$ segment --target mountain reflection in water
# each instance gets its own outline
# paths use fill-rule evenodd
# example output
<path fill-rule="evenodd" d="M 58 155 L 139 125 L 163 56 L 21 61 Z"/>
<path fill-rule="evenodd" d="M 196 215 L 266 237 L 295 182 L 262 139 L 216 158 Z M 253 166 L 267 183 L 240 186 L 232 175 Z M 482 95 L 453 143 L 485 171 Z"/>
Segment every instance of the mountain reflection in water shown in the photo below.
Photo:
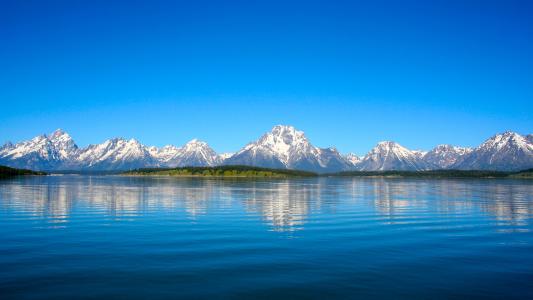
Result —
<path fill-rule="evenodd" d="M 86 176 L 68 176 L 29 177 L 0 183 L 0 204 L 3 209 L 16 210 L 59 226 L 68 226 L 69 217 L 77 207 L 83 207 L 95 214 L 101 214 L 116 220 L 127 220 L 156 211 L 184 211 L 190 221 L 202 222 L 200 216 L 216 212 L 242 209 L 248 216 L 259 217 L 274 231 L 286 231 L 305 230 L 306 220 L 313 215 L 344 213 L 348 211 L 367 211 L 370 207 L 386 224 L 409 222 L 409 218 L 438 216 L 467 216 L 472 213 L 482 213 L 494 219 L 497 225 L 505 226 L 507 230 L 513 230 L 513 226 L 522 227 L 518 230 L 527 230 L 533 210 L 533 184 L 526 181 L 479 179 L 397 179 L 375 178 L 329 178 L 268 180 L 175 178 L 153 177 Z M 233 214 L 226 214 L 230 219 Z"/>

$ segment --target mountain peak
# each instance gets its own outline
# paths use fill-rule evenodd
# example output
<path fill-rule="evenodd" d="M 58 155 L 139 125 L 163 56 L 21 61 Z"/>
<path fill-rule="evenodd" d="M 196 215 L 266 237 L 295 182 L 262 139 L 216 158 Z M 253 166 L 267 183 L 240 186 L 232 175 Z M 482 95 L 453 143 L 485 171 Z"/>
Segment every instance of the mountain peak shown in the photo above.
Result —
<path fill-rule="evenodd" d="M 57 129 L 49 136 L 53 137 L 60 136 L 66 134 L 67 134 L 63 129 L 59 128 Z"/>
<path fill-rule="evenodd" d="M 361 162 L 362 158 L 358 156 L 354 153 L 348 153 L 345 157 L 351 164 L 355 166 L 357 163 Z"/>
<path fill-rule="evenodd" d="M 184 146 L 197 146 L 204 147 L 209 145 L 207 143 L 196 138 L 194 138 L 185 144 Z"/>
<path fill-rule="evenodd" d="M 472 148 L 467 148 L 455 146 L 448 144 L 441 144 L 438 145 L 430 151 L 426 153 L 423 157 L 425 161 L 437 168 L 444 169 L 448 168 L 456 163 L 466 155 L 472 151 Z"/>
<path fill-rule="evenodd" d="M 377 143 L 376 147 L 383 148 L 391 148 L 400 146 L 401 147 L 399 144 L 393 141 L 382 141 Z"/>
<path fill-rule="evenodd" d="M 497 134 L 488 139 L 482 144 L 477 148 L 494 148 L 494 147 L 499 149 L 505 146 L 510 143 L 518 145 L 517 146 L 522 148 L 527 147 L 528 142 L 526 138 L 515 132 L 509 131 L 505 131 L 505 132 Z"/>
<path fill-rule="evenodd" d="M 296 128 L 290 125 L 283 125 L 279 124 L 281 125 L 275 125 L 271 130 L 271 132 L 280 132 L 285 131 L 293 132 L 297 131 Z"/>
<path fill-rule="evenodd" d="M 361 170 L 365 171 L 398 170 L 423 170 L 428 168 L 428 166 L 419 155 L 395 142 L 391 141 L 382 141 L 377 144 L 362 160 L 357 166 Z"/>
<path fill-rule="evenodd" d="M 460 161 L 452 167 L 460 169 L 479 169 L 502 170 L 506 171 L 526 169 L 533 167 L 533 144 L 525 137 L 517 133 L 511 131 L 508 131 L 494 135 L 483 143 L 467 155 Z"/>
<path fill-rule="evenodd" d="M 61 129 L 14 144 L 7 143 L 0 148 L 0 164 L 39 170 L 86 169 L 117 170 L 142 167 L 211 166 L 222 164 L 238 164 L 263 167 L 296 169 L 320 172 L 334 172 L 346 170 L 405 170 L 454 169 L 519 170 L 533 167 L 533 134 L 521 135 L 511 130 L 496 134 L 474 149 L 442 144 L 429 151 L 410 150 L 393 141 L 381 141 L 363 157 L 352 154 L 342 155 L 334 148 L 319 148 L 311 144 L 303 132 L 290 125 L 276 125 L 257 140 L 248 144 L 235 154 L 218 154 L 206 143 L 195 138 L 180 147 L 170 145 L 161 148 L 145 146 L 135 139 L 114 138 L 98 144 L 79 149 L 68 133 Z"/>

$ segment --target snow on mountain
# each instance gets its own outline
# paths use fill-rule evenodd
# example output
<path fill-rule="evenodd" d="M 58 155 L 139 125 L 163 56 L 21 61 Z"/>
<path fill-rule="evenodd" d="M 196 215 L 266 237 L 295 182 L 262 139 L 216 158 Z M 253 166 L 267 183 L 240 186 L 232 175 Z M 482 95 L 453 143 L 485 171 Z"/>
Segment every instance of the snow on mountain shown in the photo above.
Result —
<path fill-rule="evenodd" d="M 73 165 L 80 169 L 101 170 L 122 170 L 149 167 L 154 167 L 159 166 L 158 162 L 151 154 L 148 148 L 134 139 L 127 140 L 122 138 L 115 138 L 106 141 L 102 144 L 90 145 L 80 152 Z"/>
<path fill-rule="evenodd" d="M 393 142 L 381 142 L 363 158 L 350 154 L 343 156 L 334 148 L 319 148 L 312 145 L 302 131 L 298 131 L 294 127 L 277 125 L 258 140 L 247 145 L 235 154 L 227 153 L 218 155 L 207 143 L 195 139 L 180 147 L 169 145 L 161 148 L 148 147 L 133 139 L 116 138 L 81 149 L 67 133 L 59 129 L 48 135 L 41 135 L 29 140 L 13 144 L 8 142 L 0 148 L 0 164 L 13 167 L 40 170 L 124 170 L 136 168 L 159 167 L 233 165 L 239 164 L 275 168 L 283 168 L 307 170 L 319 172 L 334 172 L 346 170 L 404 170 L 451 169 L 518 170 L 533 168 L 533 134 L 522 136 L 513 132 L 507 132 L 493 136 L 475 149 L 456 147 L 449 145 L 439 145 L 429 152 L 409 150 Z"/>
<path fill-rule="evenodd" d="M 19 168 L 26 168 L 36 170 L 47 170 L 59 168 L 65 160 L 71 159 L 77 154 L 78 148 L 70 136 L 62 130 L 58 129 L 49 135 L 40 135 L 30 140 L 21 142 L 14 145 L 10 143 L 3 146 L 0 152 L 0 164 L 3 164 Z"/>
<path fill-rule="evenodd" d="M 379 143 L 363 158 L 361 162 L 356 165 L 356 168 L 363 171 L 402 170 L 422 170 L 429 169 L 430 165 L 423 160 L 415 153 L 397 143 L 389 141 L 385 141 Z"/>
<path fill-rule="evenodd" d="M 258 140 L 247 145 L 235 154 L 224 161 L 224 164 L 231 165 L 248 165 L 275 168 L 284 168 L 325 172 L 349 169 L 351 166 L 349 162 L 338 153 L 338 151 L 332 148 L 325 149 L 317 148 L 310 143 L 304 133 L 291 126 L 278 125 L 273 127 L 271 131 L 266 133 Z"/>
<path fill-rule="evenodd" d="M 179 148 L 174 157 L 167 161 L 166 166 L 172 167 L 191 166 L 213 166 L 219 164 L 220 160 L 216 152 L 205 142 L 193 139 L 180 148 Z"/>
<path fill-rule="evenodd" d="M 508 131 L 503 133 L 495 135 L 487 140 L 452 166 L 452 168 L 463 169 L 490 170 L 514 171 L 533 168 L 533 144 L 525 137 L 512 131 Z"/>
<path fill-rule="evenodd" d="M 411 150 L 411 152 L 417 156 L 417 157 L 422 158 L 428 153 L 428 151 L 418 150 Z"/>
<path fill-rule="evenodd" d="M 166 166 L 171 166 L 180 154 L 180 148 L 173 145 L 166 145 L 165 147 L 159 148 L 153 146 L 148 148 L 148 150 L 152 157 L 159 161 L 161 165 Z"/>
<path fill-rule="evenodd" d="M 473 151 L 469 148 L 459 147 L 446 144 L 442 144 L 437 146 L 433 149 L 422 156 L 423 160 L 427 163 L 433 165 L 437 169 L 446 169 L 455 164 L 459 160 L 466 155 Z"/>
<path fill-rule="evenodd" d="M 527 134 L 529 135 L 525 135 L 527 136 L 525 137 L 527 141 L 531 144 L 533 144 L 533 134 Z"/>
<path fill-rule="evenodd" d="M 226 160 L 234 155 L 236 153 L 229 152 L 227 153 L 223 153 L 219 154 L 217 160 L 221 163 L 222 163 Z"/>
<path fill-rule="evenodd" d="M 362 158 L 353 153 L 348 153 L 345 157 L 346 160 L 354 166 L 361 162 Z"/>
<path fill-rule="evenodd" d="M 4 144 L 4 145 L 0 147 L 0 157 L 2 157 L 3 153 L 6 153 L 14 148 L 14 144 L 10 143 L 12 142 L 9 142 L 9 141 Z"/>
<path fill-rule="evenodd" d="M 51 143 L 57 151 L 59 155 L 61 160 L 67 160 L 71 159 L 77 155 L 79 148 L 69 134 L 64 131 L 60 129 L 55 130 L 49 137 Z"/>
<path fill-rule="evenodd" d="M 24 141 L 14 145 L 8 142 L 0 148 L 0 163 L 8 166 L 38 170 L 124 170 L 136 168 L 158 167 L 195 166 L 212 166 L 220 163 L 222 159 L 204 142 L 193 140 L 181 147 L 177 147 L 170 145 L 161 148 L 145 146 L 135 139 L 113 138 L 100 144 L 90 145 L 83 149 L 79 149 L 70 136 L 65 132 L 59 129 L 51 134 L 38 136 L 28 141 Z"/>

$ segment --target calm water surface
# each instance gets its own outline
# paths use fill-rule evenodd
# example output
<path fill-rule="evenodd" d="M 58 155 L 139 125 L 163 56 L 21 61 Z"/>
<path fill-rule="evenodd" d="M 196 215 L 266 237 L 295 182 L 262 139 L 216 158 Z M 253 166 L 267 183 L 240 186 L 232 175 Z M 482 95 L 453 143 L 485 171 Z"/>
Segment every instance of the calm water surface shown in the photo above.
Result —
<path fill-rule="evenodd" d="M 77 176 L 26 177 L 0 181 L 0 299 L 23 298 L 186 298 L 222 299 L 227 298 L 279 299 L 312 298 L 321 299 L 342 298 L 445 299 L 456 298 L 533 299 L 533 181 L 505 180 L 350 179 L 328 178 L 285 180 L 235 180 Z"/>

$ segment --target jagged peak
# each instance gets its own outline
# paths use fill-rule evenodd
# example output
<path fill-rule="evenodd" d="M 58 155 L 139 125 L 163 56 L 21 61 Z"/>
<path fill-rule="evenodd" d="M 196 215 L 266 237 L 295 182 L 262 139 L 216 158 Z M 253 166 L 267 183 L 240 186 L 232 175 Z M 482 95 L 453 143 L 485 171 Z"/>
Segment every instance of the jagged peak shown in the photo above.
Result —
<path fill-rule="evenodd" d="M 112 138 L 108 140 L 105 141 L 107 142 L 113 142 L 126 141 L 126 139 L 122 137 L 115 137 L 113 138 Z"/>
<path fill-rule="evenodd" d="M 195 145 L 206 146 L 208 145 L 207 142 L 202 141 L 196 138 L 195 138 L 191 140 L 185 144 L 185 146 L 190 145 Z"/>
<path fill-rule="evenodd" d="M 381 141 L 377 143 L 377 146 L 384 146 L 389 147 L 399 145 L 399 144 L 393 141 Z"/>
<path fill-rule="evenodd" d="M 266 135 L 271 134 L 275 136 L 284 137 L 288 136 L 305 138 L 305 133 L 302 131 L 298 130 L 294 127 L 289 125 L 275 125 L 268 134 Z"/>
<path fill-rule="evenodd" d="M 55 137 L 63 135 L 68 135 L 68 133 L 67 132 L 60 128 L 57 129 L 50 134 L 51 137 Z"/>
<path fill-rule="evenodd" d="M 512 136 L 519 135 L 519 134 L 513 131 L 509 130 L 503 132 L 501 133 L 495 135 L 509 136 Z"/>
<path fill-rule="evenodd" d="M 346 153 L 345 157 L 350 163 L 355 164 L 360 162 L 364 158 L 360 157 L 354 153 L 351 152 L 347 154 Z"/>
<path fill-rule="evenodd" d="M 499 148 L 510 142 L 511 142 L 520 146 L 528 145 L 528 141 L 526 137 L 512 131 L 504 131 L 506 132 L 499 133 L 491 137 L 479 146 L 476 148 L 479 149 L 489 147 L 497 147 Z"/>
<path fill-rule="evenodd" d="M 289 125 L 276 125 L 259 140 L 264 142 L 268 141 L 272 143 L 280 143 L 291 144 L 292 142 L 302 140 L 308 142 L 303 131 L 298 130 L 294 127 Z"/>
<path fill-rule="evenodd" d="M 465 151 L 469 151 L 473 148 L 466 147 L 456 146 L 449 144 L 440 144 L 436 146 L 429 152 L 448 151 L 458 151 L 460 152 Z"/>
<path fill-rule="evenodd" d="M 176 150 L 180 148 L 174 145 L 169 145 L 171 144 L 167 145 L 166 145 L 161 148 L 161 150 Z"/>
<path fill-rule="evenodd" d="M 411 150 L 409 150 L 398 143 L 393 141 L 380 141 L 382 142 L 378 142 L 377 144 L 372 150 L 394 149 L 398 149 L 410 151 Z"/>
<path fill-rule="evenodd" d="M 195 138 L 191 140 L 184 145 L 180 148 L 186 151 L 196 151 L 204 149 L 209 149 L 207 150 L 213 151 L 207 142 L 202 141 Z"/>
<path fill-rule="evenodd" d="M 285 125 L 279 124 L 272 127 L 271 132 L 283 131 L 287 131 L 294 132 L 298 131 L 294 126 L 290 125 Z"/>
<path fill-rule="evenodd" d="M 450 144 L 440 144 L 436 146 L 435 145 L 434 149 L 452 149 L 456 147 Z"/>

